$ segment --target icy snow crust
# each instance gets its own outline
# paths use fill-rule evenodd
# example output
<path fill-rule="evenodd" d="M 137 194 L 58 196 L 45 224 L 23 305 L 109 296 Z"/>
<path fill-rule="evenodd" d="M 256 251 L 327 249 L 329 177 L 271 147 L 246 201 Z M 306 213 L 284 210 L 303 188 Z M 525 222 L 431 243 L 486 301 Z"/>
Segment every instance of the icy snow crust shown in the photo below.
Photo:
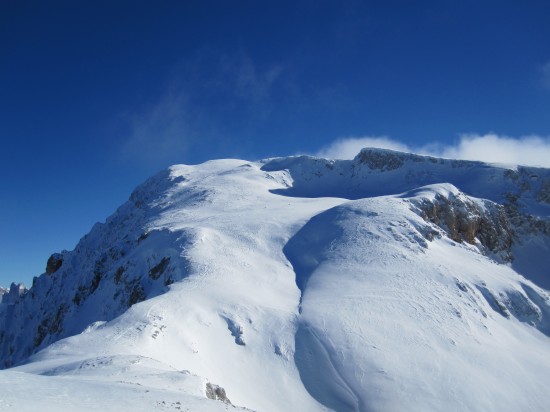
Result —
<path fill-rule="evenodd" d="M 282 158 L 256 162 L 217 160 L 194 166 L 178 165 L 158 174 L 136 189 L 128 202 L 103 224 L 97 224 L 71 252 L 61 252 L 62 266 L 37 278 L 29 292 L 14 304 L 0 305 L 0 360 L 5 366 L 20 365 L 0 373 L 0 410 L 194 410 L 323 411 L 442 411 L 542 411 L 550 407 L 550 394 L 545 385 L 550 375 L 550 295 L 536 284 L 548 287 L 549 245 L 550 172 L 544 169 L 495 167 L 486 164 L 430 158 L 376 149 L 365 149 L 352 161 L 335 161 L 305 157 Z"/>

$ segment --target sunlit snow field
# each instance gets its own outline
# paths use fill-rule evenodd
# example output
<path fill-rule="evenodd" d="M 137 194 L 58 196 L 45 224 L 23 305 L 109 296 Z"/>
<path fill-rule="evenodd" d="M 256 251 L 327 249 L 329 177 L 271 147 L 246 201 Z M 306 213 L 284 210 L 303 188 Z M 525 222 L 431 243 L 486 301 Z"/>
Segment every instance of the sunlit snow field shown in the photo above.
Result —
<path fill-rule="evenodd" d="M 351 411 L 542 411 L 550 407 L 550 392 L 546 389 L 550 368 L 550 298 L 548 289 L 549 237 L 530 222 L 513 221 L 515 241 L 507 244 L 501 204 L 515 194 L 517 210 L 541 221 L 548 218 L 550 206 L 539 197 L 550 177 L 547 169 L 510 169 L 481 163 L 435 159 L 381 150 L 365 150 L 352 161 L 332 161 L 302 156 L 261 161 L 217 160 L 194 166 L 176 165 L 145 182 L 117 212 L 83 238 L 74 251 L 63 252 L 63 266 L 51 275 L 43 274 L 18 304 L 1 308 L 2 358 L 16 367 L 0 372 L 0 409 L 24 411 L 125 410 L 166 410 Z M 207 398 L 208 387 L 222 386 L 229 401 Z M 450 228 L 449 214 L 465 221 L 465 227 Z M 465 239 L 475 225 L 475 239 Z M 445 219 L 437 220 L 444 207 Z M 44 333 L 36 338 L 41 324 Z"/>

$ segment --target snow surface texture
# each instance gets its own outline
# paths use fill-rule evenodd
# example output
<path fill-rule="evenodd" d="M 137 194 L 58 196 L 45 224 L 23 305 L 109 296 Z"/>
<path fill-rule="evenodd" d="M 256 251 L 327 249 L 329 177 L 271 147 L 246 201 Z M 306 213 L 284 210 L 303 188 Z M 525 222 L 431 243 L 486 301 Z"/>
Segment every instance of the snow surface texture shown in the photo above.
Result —
<path fill-rule="evenodd" d="M 104 224 L 97 224 L 72 251 L 54 254 L 29 291 L 0 305 L 0 360 L 7 370 L 0 372 L 0 410 L 131 410 L 204 410 L 395 411 L 544 411 L 550 407 L 550 394 L 546 387 L 550 370 L 550 262 L 550 170 L 495 166 L 481 163 L 438 159 L 378 149 L 365 149 L 352 161 L 337 161 L 307 157 L 292 157 L 261 161 L 217 160 L 194 166 L 176 165 L 146 181 Z"/>

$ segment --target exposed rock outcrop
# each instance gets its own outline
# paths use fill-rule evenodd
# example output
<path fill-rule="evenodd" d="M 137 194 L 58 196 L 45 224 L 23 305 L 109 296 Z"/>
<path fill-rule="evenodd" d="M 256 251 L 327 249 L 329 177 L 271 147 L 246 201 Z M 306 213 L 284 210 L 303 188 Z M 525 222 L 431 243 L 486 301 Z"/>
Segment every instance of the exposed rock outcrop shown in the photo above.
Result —
<path fill-rule="evenodd" d="M 411 156 L 410 154 L 398 153 L 390 151 L 383 151 L 379 149 L 363 149 L 354 159 L 358 161 L 358 163 L 367 165 L 370 169 L 383 171 L 396 170 L 404 164 L 406 158 Z M 416 159 L 416 156 L 412 157 Z"/>
<path fill-rule="evenodd" d="M 424 199 L 416 203 L 417 211 L 424 220 L 435 224 L 445 231 L 450 238 L 458 243 L 465 242 L 474 245 L 478 242 L 493 254 L 498 255 L 504 262 L 511 262 L 513 258 L 511 248 L 514 234 L 510 224 L 504 207 L 489 201 L 481 200 L 474 201 L 463 194 L 459 193 L 450 193 L 446 196 L 439 194 L 432 200 Z"/>
<path fill-rule="evenodd" d="M 179 251 L 193 237 L 193 232 L 161 230 L 147 228 L 149 218 L 156 215 L 161 207 L 157 203 L 157 198 L 161 200 L 165 193 L 155 186 L 168 187 L 175 183 L 163 172 L 136 189 L 131 201 L 125 203 L 104 223 L 97 223 L 88 234 L 82 238 L 73 251 L 52 254 L 47 263 L 46 273 L 34 278 L 32 288 L 26 293 L 17 294 L 17 302 L 0 316 L 0 368 L 10 367 L 17 364 L 39 350 L 62 338 L 80 333 L 93 321 L 114 319 L 134 304 L 167 291 L 166 286 L 186 276 L 188 267 L 186 259 Z M 160 256 L 155 253 L 157 249 L 163 251 Z M 139 239 L 142 233 L 147 233 L 146 237 Z M 138 209 L 136 202 L 142 204 Z"/>
<path fill-rule="evenodd" d="M 217 385 L 216 385 L 209 382 L 207 383 L 206 384 L 205 393 L 207 398 L 214 400 L 218 400 L 227 404 L 231 404 L 230 400 L 228 399 L 226 394 L 225 389 Z"/>
<path fill-rule="evenodd" d="M 49 276 L 50 275 L 54 273 L 62 266 L 63 262 L 63 256 L 59 253 L 53 253 L 49 258 L 47 262 L 46 268 L 46 272 Z"/>

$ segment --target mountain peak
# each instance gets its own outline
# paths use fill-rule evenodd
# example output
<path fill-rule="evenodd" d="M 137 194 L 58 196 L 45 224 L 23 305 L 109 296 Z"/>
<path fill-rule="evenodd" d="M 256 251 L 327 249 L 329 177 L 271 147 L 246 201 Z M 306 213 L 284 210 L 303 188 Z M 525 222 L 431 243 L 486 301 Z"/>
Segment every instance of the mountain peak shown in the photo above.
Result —
<path fill-rule="evenodd" d="M 175 165 L 146 180 L 103 224 L 96 224 L 73 250 L 54 254 L 31 288 L 9 305 L 0 305 L 0 362 L 18 372 L 47 376 L 51 385 L 58 385 L 56 375 L 71 376 L 71 382 L 98 383 L 111 379 L 134 383 L 162 403 L 160 388 L 175 390 L 170 404 L 176 409 L 176 393 L 193 404 L 220 409 L 230 404 L 258 410 L 439 410 L 459 407 L 463 410 L 537 410 L 550 403 L 544 380 L 550 369 L 550 295 L 545 289 L 550 288 L 550 205 L 545 195 L 550 184 L 550 170 L 526 168 L 509 170 L 478 162 L 454 161 L 367 147 L 352 160 L 332 160 L 303 156 L 270 159 L 256 162 L 233 159 L 211 161 L 195 166 Z"/>

